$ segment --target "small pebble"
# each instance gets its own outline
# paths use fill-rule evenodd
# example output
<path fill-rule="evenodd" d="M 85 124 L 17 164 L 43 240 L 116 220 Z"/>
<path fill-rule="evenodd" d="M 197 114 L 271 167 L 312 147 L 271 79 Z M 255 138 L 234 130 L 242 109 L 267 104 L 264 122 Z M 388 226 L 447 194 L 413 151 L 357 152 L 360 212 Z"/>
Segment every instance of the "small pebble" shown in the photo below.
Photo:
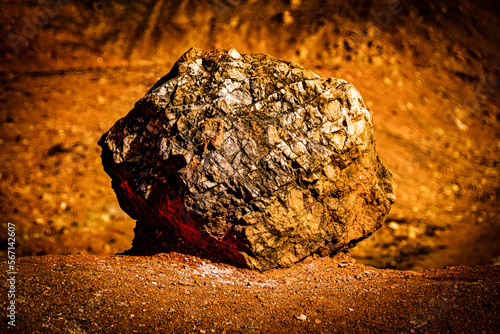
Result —
<path fill-rule="evenodd" d="M 307 318 L 307 316 L 303 314 L 301 314 L 296 318 L 301 321 L 305 321 Z"/>

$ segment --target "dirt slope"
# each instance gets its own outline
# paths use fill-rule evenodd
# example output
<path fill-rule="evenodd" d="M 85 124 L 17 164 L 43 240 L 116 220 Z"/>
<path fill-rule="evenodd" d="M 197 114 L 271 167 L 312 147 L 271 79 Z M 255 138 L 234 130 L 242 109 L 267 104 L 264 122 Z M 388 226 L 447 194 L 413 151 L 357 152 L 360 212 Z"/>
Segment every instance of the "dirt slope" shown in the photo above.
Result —
<path fill-rule="evenodd" d="M 18 255 L 62 254 L 79 252 L 102 255 L 116 254 L 130 248 L 134 223 L 118 206 L 108 178 L 101 166 L 97 140 L 117 119 L 125 115 L 154 82 L 168 71 L 175 60 L 192 45 L 206 49 L 236 47 L 241 53 L 262 52 L 299 63 L 323 76 L 345 78 L 356 86 L 373 112 L 378 152 L 393 174 L 398 199 L 384 228 L 353 250 L 352 254 L 361 262 L 379 267 L 407 269 L 440 268 L 446 265 L 494 264 L 500 259 L 499 189 L 500 119 L 498 87 L 500 51 L 499 10 L 496 0 L 473 3 L 462 1 L 400 1 L 400 6 L 392 7 L 388 1 L 253 1 L 107 1 L 62 2 L 50 11 L 35 0 L 3 2 L 0 16 L 0 77 L 0 212 L 2 228 L 10 221 L 16 224 L 18 236 Z M 43 10 L 49 16 L 33 29 L 34 20 Z M 0 243 L 5 247 L 7 234 L 0 234 Z"/>

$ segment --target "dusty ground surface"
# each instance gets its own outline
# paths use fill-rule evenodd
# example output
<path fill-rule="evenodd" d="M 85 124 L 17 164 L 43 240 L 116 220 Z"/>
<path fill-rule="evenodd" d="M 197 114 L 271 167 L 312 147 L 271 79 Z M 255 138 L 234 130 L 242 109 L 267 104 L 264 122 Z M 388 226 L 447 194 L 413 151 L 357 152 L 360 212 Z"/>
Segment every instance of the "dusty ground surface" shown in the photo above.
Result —
<path fill-rule="evenodd" d="M 18 264 L 18 288 L 16 328 L 9 327 L 8 333 L 266 333 L 498 333 L 500 329 L 500 266 L 455 267 L 444 270 L 410 271 L 382 270 L 367 266 L 355 264 L 343 257 L 309 259 L 288 269 L 273 270 L 262 273 L 209 262 L 198 258 L 179 254 L 160 254 L 152 257 L 104 256 L 77 255 L 61 256 L 54 255 L 22 258 Z M 1 281 L 5 285 L 5 274 L 2 270 Z M 2 308 L 6 307 L 6 301 L 2 300 Z"/>

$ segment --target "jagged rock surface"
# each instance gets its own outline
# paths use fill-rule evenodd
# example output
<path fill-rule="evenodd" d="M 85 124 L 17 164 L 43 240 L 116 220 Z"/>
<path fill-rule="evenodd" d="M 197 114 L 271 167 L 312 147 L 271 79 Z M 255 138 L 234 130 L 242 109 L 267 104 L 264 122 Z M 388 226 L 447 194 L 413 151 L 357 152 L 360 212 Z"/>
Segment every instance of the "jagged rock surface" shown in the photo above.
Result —
<path fill-rule="evenodd" d="M 178 60 L 169 74 L 159 80 L 125 117 L 118 121 L 101 139 L 103 164 L 123 209 L 137 221 L 133 246 L 129 253 L 144 254 L 172 251 L 184 252 L 261 270 L 290 265 L 317 251 L 334 252 L 351 247 L 380 228 L 395 199 L 390 182 L 391 176 L 379 159 L 375 150 L 371 114 L 356 89 L 344 80 L 322 78 L 298 65 L 261 54 L 241 55 L 233 49 L 208 52 L 192 48 Z"/>

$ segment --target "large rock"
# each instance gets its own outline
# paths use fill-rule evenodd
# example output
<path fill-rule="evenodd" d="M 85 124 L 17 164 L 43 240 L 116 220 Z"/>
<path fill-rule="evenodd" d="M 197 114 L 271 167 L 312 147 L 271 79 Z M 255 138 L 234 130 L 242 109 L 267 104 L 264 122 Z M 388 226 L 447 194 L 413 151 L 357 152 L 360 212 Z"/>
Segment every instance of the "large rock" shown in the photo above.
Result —
<path fill-rule="evenodd" d="M 131 254 L 148 254 L 171 251 L 184 252 L 261 270 L 290 265 L 317 251 L 337 252 L 353 246 L 380 228 L 395 199 L 390 182 L 390 174 L 380 161 L 375 150 L 371 114 L 356 89 L 344 80 L 322 78 L 298 65 L 261 54 L 240 55 L 236 50 L 218 50 L 213 52 L 191 49 L 178 60 L 169 74 L 159 80 L 125 117 L 118 121 L 100 140 L 104 168 L 111 177 L 113 187 L 124 210 L 137 221 Z"/>

